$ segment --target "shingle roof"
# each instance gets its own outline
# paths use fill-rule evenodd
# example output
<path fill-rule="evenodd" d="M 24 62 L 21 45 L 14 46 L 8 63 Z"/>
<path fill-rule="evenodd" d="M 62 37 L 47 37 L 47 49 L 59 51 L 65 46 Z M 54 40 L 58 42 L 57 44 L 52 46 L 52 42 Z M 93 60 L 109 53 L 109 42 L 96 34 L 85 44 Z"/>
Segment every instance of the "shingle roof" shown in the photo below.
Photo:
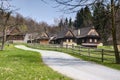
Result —
<path fill-rule="evenodd" d="M 26 36 L 28 36 L 28 39 L 33 38 L 31 39 L 36 39 L 38 35 L 39 34 L 35 32 L 33 33 L 27 33 Z"/>
<path fill-rule="evenodd" d="M 90 31 L 91 27 L 86 27 L 84 28 L 80 28 L 80 35 L 78 34 L 78 30 L 74 30 L 73 32 L 77 38 L 79 38 L 87 36 L 89 31 Z"/>
<path fill-rule="evenodd" d="M 76 37 L 76 38 L 82 38 L 82 37 L 86 37 L 86 36 L 100 36 L 95 34 L 98 34 L 93 27 L 84 27 L 84 28 L 81 28 L 77 30 L 66 29 L 66 30 L 64 30 L 57 34 L 57 36 L 56 39 L 63 38 L 66 37 L 66 33 L 69 31 L 74 35 L 74 37 Z M 90 32 L 91 29 L 93 29 L 94 31 L 92 31 Z M 88 35 L 88 33 L 90 34 Z M 78 31 L 79 30 L 79 32 Z M 90 33 L 89 32 L 90 32 Z"/>
<path fill-rule="evenodd" d="M 6 31 L 6 35 L 25 35 L 27 33 L 25 32 L 20 31 L 18 27 L 11 27 L 7 29 L 9 30 Z M 0 37 L 4 36 L 3 35 L 3 32 L 0 32 Z M 17 32 L 14 32 L 15 29 L 17 29 Z"/>
<path fill-rule="evenodd" d="M 56 38 L 59 39 L 57 38 L 62 38 L 66 37 L 66 33 L 69 31 L 73 34 L 74 38 L 75 36 L 72 30 L 68 29 L 66 29 L 62 31 L 57 34 Z"/>
<path fill-rule="evenodd" d="M 44 32 L 40 34 L 38 34 L 36 39 L 50 39 L 49 34 L 45 32 Z"/>

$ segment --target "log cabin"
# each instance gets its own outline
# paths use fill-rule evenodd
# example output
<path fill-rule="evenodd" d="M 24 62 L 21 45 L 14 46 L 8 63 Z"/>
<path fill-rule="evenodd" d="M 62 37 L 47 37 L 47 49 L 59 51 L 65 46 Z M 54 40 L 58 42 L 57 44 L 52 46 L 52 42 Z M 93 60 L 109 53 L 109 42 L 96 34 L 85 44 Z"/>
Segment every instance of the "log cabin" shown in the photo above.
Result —
<path fill-rule="evenodd" d="M 77 45 L 76 40 L 77 40 L 76 37 L 72 31 L 73 30 L 65 30 L 61 31 L 61 32 L 57 34 L 56 38 L 54 39 L 55 43 L 54 41 L 55 44 L 59 44 L 63 46 L 67 46 L 65 45 L 69 46 L 73 45 L 76 46 Z"/>
<path fill-rule="evenodd" d="M 14 43 L 20 42 L 18 43 L 23 42 L 24 42 L 25 33 L 24 33 L 21 31 L 20 30 L 18 27 L 11 27 L 13 28 L 9 28 L 6 33 L 6 41 L 8 41 Z"/>
<path fill-rule="evenodd" d="M 88 47 L 96 47 L 101 43 L 99 34 L 97 32 L 94 27 L 84 27 L 86 28 L 81 28 L 77 30 L 69 30 L 71 29 L 67 30 L 64 30 L 59 33 L 58 34 L 53 40 L 54 42 L 54 44 L 60 44 L 64 46 L 65 45 L 72 45 L 77 46 L 75 45 L 80 45 Z"/>
<path fill-rule="evenodd" d="M 42 32 L 41 35 L 40 34 L 37 38 L 37 42 L 43 45 L 45 45 L 49 44 L 50 40 L 49 34 L 45 32 Z"/>
<path fill-rule="evenodd" d="M 34 32 L 30 33 L 26 33 L 24 40 L 25 43 L 38 43 L 37 40 L 38 34 L 40 33 Z"/>
<path fill-rule="evenodd" d="M 75 36 L 76 34 L 77 40 L 77 44 L 88 47 L 97 47 L 101 41 L 100 42 L 100 37 L 98 33 L 97 32 L 94 27 L 84 27 L 86 28 L 82 28 L 74 31 Z"/>

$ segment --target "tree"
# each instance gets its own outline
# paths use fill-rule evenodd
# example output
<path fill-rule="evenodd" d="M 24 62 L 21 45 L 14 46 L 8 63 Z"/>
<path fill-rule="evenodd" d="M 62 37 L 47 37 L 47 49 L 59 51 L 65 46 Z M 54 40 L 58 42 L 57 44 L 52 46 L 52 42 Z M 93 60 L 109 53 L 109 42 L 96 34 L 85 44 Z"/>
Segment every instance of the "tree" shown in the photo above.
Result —
<path fill-rule="evenodd" d="M 62 31 L 62 27 L 64 26 L 63 20 L 61 19 L 58 25 L 60 27 L 60 31 Z"/>
<path fill-rule="evenodd" d="M 120 0 L 53 0 L 56 2 L 60 5 L 63 5 L 64 8 L 62 8 L 68 12 L 69 11 L 70 11 L 74 12 L 75 11 L 82 7 L 87 6 L 94 6 L 94 4 L 96 4 L 98 2 L 102 2 L 102 6 L 103 4 L 105 8 L 108 4 L 111 6 L 110 9 L 110 14 L 109 12 L 111 19 L 111 24 L 112 28 L 111 31 L 113 40 L 114 54 L 115 52 L 116 63 L 119 63 L 120 65 L 120 58 L 117 46 L 116 31 L 116 24 L 115 26 L 116 22 L 115 21 L 116 17 L 115 16 L 117 11 L 119 7 L 117 7 L 116 9 L 116 5 L 119 4 L 120 1 Z M 120 6 L 120 5 L 118 5 L 119 6 Z"/>
<path fill-rule="evenodd" d="M 84 19 L 83 25 L 85 26 L 89 26 L 92 25 L 93 18 L 92 17 L 91 12 L 88 6 L 87 5 L 84 9 L 84 15 L 83 13 Z"/>
<path fill-rule="evenodd" d="M 66 18 L 64 23 L 66 27 L 67 25 L 68 27 L 68 19 Z"/>
<path fill-rule="evenodd" d="M 83 23 L 84 16 L 83 18 L 83 16 L 84 12 L 83 14 L 84 10 L 82 7 L 81 10 L 77 12 L 75 22 L 75 26 L 77 29 L 80 28 Z"/>
<path fill-rule="evenodd" d="M 92 16 L 89 8 L 88 7 L 87 5 L 85 8 L 81 8 L 80 11 L 78 11 L 76 15 L 75 24 L 76 26 L 74 27 L 78 28 L 83 27 L 87 27 L 91 25 L 92 23 Z"/>
<path fill-rule="evenodd" d="M 6 6 L 6 3 L 9 3 L 7 1 L 9 0 L 1 0 L 0 3 L 1 1 L 0 6 L 0 15 L 1 21 L 0 25 L 2 28 L 2 41 L 1 50 L 5 49 L 4 48 L 4 47 L 6 40 L 6 34 L 7 26 L 9 25 L 8 22 L 10 18 L 11 14 L 11 13 L 14 11 L 10 10 L 10 5 L 8 6 Z"/>
<path fill-rule="evenodd" d="M 72 28 L 73 23 L 72 22 L 72 18 L 70 18 L 69 21 L 69 27 Z"/>
<path fill-rule="evenodd" d="M 110 33 L 110 24 L 109 26 L 111 18 L 109 16 L 111 15 L 107 14 L 110 12 L 109 8 L 105 9 L 105 7 L 101 4 L 103 3 L 99 3 L 99 2 L 95 4 L 96 5 L 92 7 L 94 7 L 93 10 L 93 21 L 95 28 L 102 38 L 102 40 L 103 44 L 107 44 L 107 39 L 111 36 L 109 35 Z M 109 6 L 108 5 L 108 7 L 109 7 Z"/>
<path fill-rule="evenodd" d="M 116 63 L 119 63 L 120 65 L 120 57 L 117 45 L 116 31 L 115 18 L 115 11 L 116 13 L 115 8 L 115 1 L 113 0 L 111 0 L 111 15 L 112 21 L 111 19 L 112 27 L 112 33 L 113 43 L 115 54 L 116 59 Z"/>

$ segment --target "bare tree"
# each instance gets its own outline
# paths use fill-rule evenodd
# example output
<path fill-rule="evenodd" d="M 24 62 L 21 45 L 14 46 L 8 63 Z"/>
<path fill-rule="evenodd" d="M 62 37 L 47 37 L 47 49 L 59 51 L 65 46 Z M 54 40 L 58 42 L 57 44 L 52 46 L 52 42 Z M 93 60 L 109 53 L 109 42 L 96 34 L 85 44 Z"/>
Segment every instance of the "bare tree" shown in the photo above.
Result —
<path fill-rule="evenodd" d="M 9 24 L 8 23 L 9 20 L 12 12 L 14 11 L 10 9 L 11 6 L 8 2 L 8 0 L 0 0 L 0 16 L 1 20 L 0 25 L 2 29 L 2 41 L 1 50 L 5 49 L 4 48 L 4 47 L 6 40 L 6 31 Z"/>
<path fill-rule="evenodd" d="M 120 57 L 117 46 L 116 31 L 116 24 L 115 26 L 116 22 L 115 21 L 116 17 L 115 16 L 117 11 L 120 7 L 119 8 L 120 4 L 119 6 L 120 0 L 52 0 L 58 4 L 56 7 L 60 7 L 60 9 L 62 5 L 62 9 L 60 10 L 67 12 L 67 13 L 71 12 L 75 12 L 79 10 L 79 9 L 83 7 L 88 6 L 90 7 L 95 6 L 96 3 L 98 2 L 102 2 L 102 5 L 107 8 L 107 5 L 110 5 L 110 12 L 109 15 L 110 13 L 111 22 L 111 26 L 112 26 L 111 30 L 113 41 L 113 45 L 116 59 L 116 63 L 119 63 L 120 65 Z M 46 0 L 41 0 L 44 1 Z"/>

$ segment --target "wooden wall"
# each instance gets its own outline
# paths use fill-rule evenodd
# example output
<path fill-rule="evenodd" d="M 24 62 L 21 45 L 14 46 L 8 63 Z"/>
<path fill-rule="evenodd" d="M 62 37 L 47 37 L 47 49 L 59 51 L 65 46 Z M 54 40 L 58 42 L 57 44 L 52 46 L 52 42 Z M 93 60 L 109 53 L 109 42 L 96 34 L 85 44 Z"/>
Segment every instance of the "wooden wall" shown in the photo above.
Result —
<path fill-rule="evenodd" d="M 40 40 L 40 44 L 47 45 L 45 44 L 49 44 L 49 40 Z"/>

